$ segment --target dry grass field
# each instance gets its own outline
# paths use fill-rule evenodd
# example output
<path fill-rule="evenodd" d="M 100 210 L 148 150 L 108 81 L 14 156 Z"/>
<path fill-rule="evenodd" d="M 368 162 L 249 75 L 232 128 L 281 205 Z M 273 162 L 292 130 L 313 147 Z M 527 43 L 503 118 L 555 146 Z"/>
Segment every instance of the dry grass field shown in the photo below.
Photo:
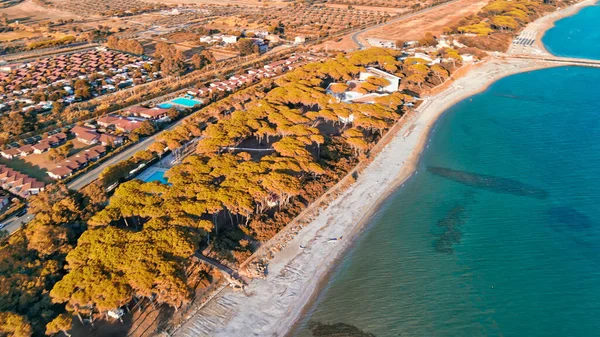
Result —
<path fill-rule="evenodd" d="M 32 0 L 27 0 L 16 5 L 6 8 L 4 8 L 0 11 L 7 14 L 9 20 L 17 20 L 22 23 L 29 24 L 37 23 L 47 21 L 56 21 L 61 19 L 65 20 L 72 19 L 77 19 L 81 17 L 72 13 L 67 12 L 55 9 L 47 8 L 34 3 Z"/>
<path fill-rule="evenodd" d="M 352 7 L 357 10 L 372 10 L 390 13 L 392 15 L 405 13 L 411 9 L 407 7 L 396 7 L 374 6 L 352 5 Z M 347 9 L 349 5 L 341 4 L 337 4 L 329 3 L 325 6 L 332 8 Z"/>
<path fill-rule="evenodd" d="M 13 32 L 8 32 L 0 33 L 0 42 L 9 42 L 22 39 L 33 37 L 38 35 L 37 33 L 26 31 L 11 31 Z"/>
<path fill-rule="evenodd" d="M 381 28 L 366 32 L 362 37 L 369 38 L 374 38 L 393 41 L 398 40 L 402 40 L 407 41 L 420 39 L 427 32 L 431 32 L 435 34 L 442 34 L 443 28 L 470 14 L 474 14 L 490 2 L 487 0 L 461 0 L 456 2 L 445 5 L 411 18 L 387 25 Z"/>
<path fill-rule="evenodd" d="M 269 1 L 247 0 L 142 0 L 151 3 L 177 4 L 204 4 L 225 5 L 223 6 L 230 5 L 255 6 L 285 6 L 289 5 L 289 2 L 283 1 Z"/>
<path fill-rule="evenodd" d="M 359 6 L 376 7 L 399 8 L 411 9 L 424 8 L 432 4 L 446 1 L 448 0 L 329 0 L 328 3 L 333 4 L 346 5 L 346 6 L 350 5 L 355 7 Z"/>
<path fill-rule="evenodd" d="M 137 0 L 45 0 L 50 6 L 62 11 L 74 13 L 85 13 L 86 16 L 97 15 L 105 15 L 110 12 L 121 11 L 123 12 L 134 9 L 139 9 L 150 5 L 150 3 Z"/>

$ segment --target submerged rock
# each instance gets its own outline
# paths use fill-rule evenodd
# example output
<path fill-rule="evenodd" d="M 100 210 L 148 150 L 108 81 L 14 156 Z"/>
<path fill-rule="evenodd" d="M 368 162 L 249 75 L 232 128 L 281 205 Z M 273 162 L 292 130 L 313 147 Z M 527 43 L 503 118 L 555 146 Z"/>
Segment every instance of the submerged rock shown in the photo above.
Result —
<path fill-rule="evenodd" d="M 454 206 L 446 215 L 446 216 L 438 221 L 437 226 L 442 228 L 443 231 L 433 245 L 437 253 L 454 254 L 454 245 L 460 243 L 462 236 L 462 232 L 459 227 L 465 223 L 466 213 L 465 215 L 466 210 L 464 206 Z"/>
<path fill-rule="evenodd" d="M 501 193 L 543 199 L 547 198 L 548 194 L 546 191 L 520 182 L 515 180 L 506 178 L 482 174 L 463 171 L 440 167 L 427 167 L 428 171 L 433 174 L 465 185 L 482 189 L 497 193 Z"/>
<path fill-rule="evenodd" d="M 314 337 L 376 337 L 374 334 L 368 333 L 361 330 L 357 327 L 344 323 L 325 324 L 320 322 L 311 321 L 309 324 L 309 327 Z"/>
<path fill-rule="evenodd" d="M 591 228 L 594 225 L 590 218 L 586 215 L 572 208 L 565 206 L 559 206 L 557 207 L 553 207 L 548 210 L 548 215 L 550 219 L 550 224 L 555 228 L 560 229 L 564 228 L 579 231 Z"/>

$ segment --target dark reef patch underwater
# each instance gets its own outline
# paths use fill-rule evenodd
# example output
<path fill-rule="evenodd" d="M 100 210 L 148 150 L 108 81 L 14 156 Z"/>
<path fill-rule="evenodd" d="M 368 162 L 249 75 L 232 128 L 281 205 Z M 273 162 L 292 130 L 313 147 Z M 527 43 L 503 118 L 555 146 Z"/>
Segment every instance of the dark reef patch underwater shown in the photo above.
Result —
<path fill-rule="evenodd" d="M 484 189 L 493 192 L 510 194 L 541 199 L 547 198 L 548 194 L 547 192 L 543 190 L 512 179 L 489 175 L 456 170 L 442 167 L 431 167 L 431 166 L 426 169 L 432 174 L 469 186 Z"/>

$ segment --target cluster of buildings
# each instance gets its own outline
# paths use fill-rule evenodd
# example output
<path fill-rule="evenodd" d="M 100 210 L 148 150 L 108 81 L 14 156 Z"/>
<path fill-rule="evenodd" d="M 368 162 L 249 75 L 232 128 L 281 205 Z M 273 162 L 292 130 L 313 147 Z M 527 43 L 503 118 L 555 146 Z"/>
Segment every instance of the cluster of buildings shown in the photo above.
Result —
<path fill-rule="evenodd" d="M 29 196 L 37 194 L 44 190 L 45 184 L 27 175 L 12 169 L 4 165 L 0 165 L 0 187 L 5 190 L 15 195 L 17 195 L 23 198 L 28 198 Z"/>
<path fill-rule="evenodd" d="M 156 107 L 152 108 L 148 108 L 140 106 L 132 106 L 125 109 L 124 111 L 129 114 L 135 116 L 143 118 L 148 120 L 155 121 L 160 121 L 165 120 L 168 116 L 169 109 L 162 108 Z"/>
<path fill-rule="evenodd" d="M 72 128 L 70 132 L 74 134 L 77 140 L 85 144 L 89 145 L 100 144 L 104 146 L 108 146 L 115 147 L 122 145 L 124 138 L 120 136 L 118 136 L 108 133 L 101 133 L 96 130 L 98 129 L 88 126 L 79 126 L 79 125 Z"/>
<path fill-rule="evenodd" d="M 35 144 L 27 144 L 17 148 L 11 148 L 0 151 L 1 156 L 7 159 L 12 159 L 18 157 L 25 157 L 31 154 L 41 154 L 48 151 L 52 148 L 57 147 L 65 143 L 67 139 L 67 135 L 63 133 L 56 133 L 56 134 L 49 136 Z"/>
<path fill-rule="evenodd" d="M 287 59 L 274 62 L 266 65 L 262 68 L 248 70 L 246 74 L 230 76 L 228 80 L 210 83 L 205 88 L 195 89 L 188 91 L 188 94 L 199 97 L 203 97 L 215 92 L 223 92 L 227 91 L 232 92 L 245 85 L 251 84 L 265 78 L 270 78 L 275 77 L 283 73 L 300 67 L 310 62 L 314 62 L 320 59 L 318 57 L 308 54 L 296 54 Z"/>
<path fill-rule="evenodd" d="M 269 50 L 269 40 L 274 42 L 279 40 L 279 38 L 275 39 L 273 38 L 267 39 L 268 34 L 263 37 L 244 37 L 233 35 L 215 34 L 213 35 L 203 36 L 199 38 L 200 43 L 205 43 L 211 45 L 230 46 L 236 44 L 238 40 L 242 38 L 251 39 L 258 50 L 260 54 L 265 53 Z"/>
<path fill-rule="evenodd" d="M 95 97 L 134 85 L 152 81 L 161 75 L 157 72 L 148 71 L 149 66 L 153 62 L 140 57 L 101 48 L 96 48 L 87 51 L 60 55 L 22 64 L 7 65 L 0 68 L 0 111 L 17 110 L 27 111 L 31 109 L 42 112 L 51 109 L 54 101 L 68 104 L 83 100 L 77 96 L 73 88 L 74 82 L 81 79 L 89 80 L 91 95 Z"/>
<path fill-rule="evenodd" d="M 201 43 L 214 44 L 225 44 L 223 45 L 233 44 L 237 43 L 239 37 L 235 35 L 214 34 L 214 35 L 203 36 L 199 39 Z"/>
<path fill-rule="evenodd" d="M 106 154 L 106 148 L 102 145 L 98 145 L 81 152 L 64 160 L 57 164 L 54 168 L 49 170 L 47 173 L 52 179 L 59 180 L 66 178 L 89 165 L 90 162 L 95 162 Z"/>

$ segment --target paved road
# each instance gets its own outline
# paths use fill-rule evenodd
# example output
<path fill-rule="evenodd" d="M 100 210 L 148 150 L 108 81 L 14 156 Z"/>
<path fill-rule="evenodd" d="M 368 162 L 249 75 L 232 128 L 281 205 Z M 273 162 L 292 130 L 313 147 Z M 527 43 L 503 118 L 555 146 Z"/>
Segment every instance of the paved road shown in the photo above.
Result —
<path fill-rule="evenodd" d="M 147 138 L 140 142 L 135 144 L 123 151 L 110 158 L 91 170 L 67 184 L 68 187 L 73 190 L 78 190 L 84 187 L 98 178 L 104 169 L 109 166 L 132 157 L 137 152 L 149 148 L 154 142 L 156 137 L 165 131 L 163 131 Z M 1 222 L 0 223 L 5 224 L 4 230 L 8 231 L 11 234 L 20 229 L 22 224 L 27 224 L 33 219 L 33 215 L 29 214 L 18 217 L 12 217 Z M 175 127 L 181 124 L 185 118 L 166 129 L 167 130 Z"/>
<path fill-rule="evenodd" d="M 125 150 L 113 156 L 96 167 L 81 176 L 70 182 L 67 185 L 70 189 L 75 190 L 79 190 L 98 178 L 105 168 L 109 166 L 125 160 L 133 156 L 137 152 L 149 148 L 154 141 L 157 135 L 161 134 L 159 133 L 149 137 L 140 142 L 135 144 L 131 146 Z M 175 124 L 178 125 L 179 123 Z"/>
<path fill-rule="evenodd" d="M 10 234 L 14 233 L 16 231 L 21 228 L 22 224 L 26 224 L 30 222 L 33 218 L 34 216 L 30 214 L 26 214 L 24 215 L 19 217 L 15 216 L 7 219 L 1 222 L 0 223 L 4 224 L 6 226 L 1 230 L 6 230 Z"/>
<path fill-rule="evenodd" d="M 391 24 L 408 19 L 413 17 L 430 11 L 449 4 L 456 2 L 461 0 L 454 0 L 443 3 L 415 12 L 407 14 L 401 15 L 392 20 L 366 28 L 362 30 L 356 32 L 351 35 L 351 38 L 356 45 L 358 45 L 359 49 L 364 49 L 370 46 L 365 46 L 365 44 L 360 41 L 360 35 L 366 32 L 371 30 L 380 28 L 386 25 Z"/>
<path fill-rule="evenodd" d="M 147 149 L 152 145 L 158 135 L 165 131 L 176 127 L 180 125 L 188 118 L 189 118 L 195 114 L 187 116 L 164 130 L 152 136 L 151 136 L 106 160 L 96 167 L 80 176 L 67 184 L 70 189 L 79 190 L 92 182 L 98 178 L 105 168 L 116 163 L 127 159 L 133 156 L 136 152 Z M 20 217 L 12 217 L 0 223 L 5 224 L 5 228 L 2 229 L 7 231 L 11 234 L 21 228 L 22 224 L 27 224 L 33 219 L 33 215 L 27 214 Z M 174 93 L 169 93 L 162 96 L 163 97 L 173 94 Z M 152 99 L 154 100 L 161 99 L 159 98 Z M 246 65 L 244 63 L 240 65 Z"/>

